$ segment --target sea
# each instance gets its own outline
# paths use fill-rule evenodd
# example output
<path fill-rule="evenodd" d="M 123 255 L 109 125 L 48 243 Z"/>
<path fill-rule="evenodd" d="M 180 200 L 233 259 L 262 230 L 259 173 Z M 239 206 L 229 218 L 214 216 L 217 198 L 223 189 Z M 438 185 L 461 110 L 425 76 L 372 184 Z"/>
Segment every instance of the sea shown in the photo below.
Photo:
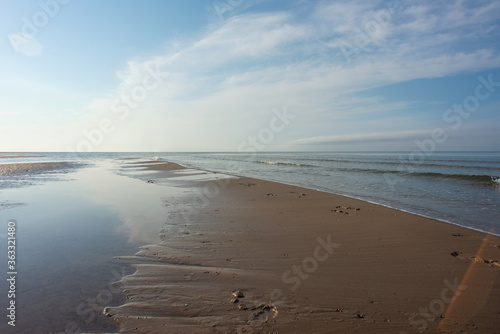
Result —
<path fill-rule="evenodd" d="M 26 156 L 26 158 L 1 158 L 0 163 L 65 161 L 84 165 L 96 161 L 135 158 L 172 161 L 190 167 L 275 181 L 346 196 L 409 212 L 466 227 L 495 234 L 500 234 L 500 152 L 435 152 L 429 154 L 409 152 L 233 152 L 171 153 L 167 152 L 87 153 L 2 153 L 0 156 Z M 30 178 L 25 175 L 0 175 L 0 189 L 28 185 Z M 54 178 L 58 175 L 37 175 L 30 176 L 35 180 L 49 177 Z"/>

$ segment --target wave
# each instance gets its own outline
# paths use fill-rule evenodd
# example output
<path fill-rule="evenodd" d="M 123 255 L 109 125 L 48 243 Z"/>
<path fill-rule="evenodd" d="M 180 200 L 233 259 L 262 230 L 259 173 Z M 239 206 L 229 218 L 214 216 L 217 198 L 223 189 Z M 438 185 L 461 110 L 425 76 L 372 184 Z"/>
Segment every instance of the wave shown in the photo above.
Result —
<path fill-rule="evenodd" d="M 427 178 L 450 179 L 456 179 L 464 181 L 475 182 L 486 184 L 491 184 L 500 185 L 500 177 L 482 174 L 455 174 L 449 173 L 429 172 L 409 171 L 389 169 L 352 168 L 342 167 L 334 167 L 327 169 L 324 171 L 331 172 L 346 172 L 368 174 L 392 174 L 398 177 L 423 177 Z"/>
<path fill-rule="evenodd" d="M 448 168 L 476 169 L 499 170 L 498 162 L 492 162 L 498 164 L 494 166 L 485 166 L 485 163 L 491 163 L 487 161 L 455 161 L 457 162 L 470 163 L 468 164 L 457 164 L 453 161 L 437 160 L 430 160 L 422 162 L 412 162 L 404 159 L 400 160 L 386 159 L 375 160 L 369 159 L 364 160 L 362 159 L 345 159 L 341 158 L 337 159 L 320 159 L 298 158 L 296 160 L 319 162 L 331 162 L 343 164 L 377 165 L 392 166 L 412 166 L 425 167 Z M 442 161 L 441 164 L 437 162 Z"/>
<path fill-rule="evenodd" d="M 354 172 L 370 174 L 368 173 L 379 174 L 394 174 L 400 177 L 419 177 L 443 179 L 453 179 L 471 182 L 500 185 L 500 176 L 469 174 L 457 174 L 434 172 L 428 172 L 408 171 L 389 169 L 380 169 L 360 168 L 334 167 L 329 170 L 331 171 Z M 261 160 L 256 162 L 261 164 L 276 165 L 294 166 L 303 167 L 315 167 L 317 166 L 306 164 L 276 161 L 269 161 Z"/>
<path fill-rule="evenodd" d="M 449 179 L 456 179 L 460 180 L 477 182 L 486 183 L 499 183 L 500 177 L 498 177 L 487 175 L 478 175 L 456 174 L 445 174 L 441 173 L 423 172 L 417 173 L 411 173 L 417 176 L 432 177 L 442 178 Z"/>
<path fill-rule="evenodd" d="M 388 174 L 397 174 L 401 176 L 420 177 L 432 178 L 445 179 L 452 179 L 465 181 L 474 182 L 485 184 L 500 184 L 500 177 L 493 176 L 487 175 L 481 175 L 459 174 L 451 174 L 432 172 L 408 172 L 396 171 L 370 170 L 370 172 Z"/>
<path fill-rule="evenodd" d="M 261 164 L 278 165 L 287 165 L 292 166 L 309 167 L 313 167 L 312 165 L 296 163 L 283 162 L 265 161 L 256 161 Z"/>

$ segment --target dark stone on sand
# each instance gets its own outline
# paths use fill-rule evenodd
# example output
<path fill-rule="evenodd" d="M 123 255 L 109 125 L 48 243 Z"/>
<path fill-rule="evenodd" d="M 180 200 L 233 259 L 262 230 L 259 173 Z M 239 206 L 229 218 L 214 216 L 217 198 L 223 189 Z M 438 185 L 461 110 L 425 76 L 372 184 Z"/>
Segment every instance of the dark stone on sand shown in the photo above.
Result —
<path fill-rule="evenodd" d="M 244 294 L 240 291 L 239 290 L 232 293 L 233 297 L 238 298 L 244 298 Z"/>

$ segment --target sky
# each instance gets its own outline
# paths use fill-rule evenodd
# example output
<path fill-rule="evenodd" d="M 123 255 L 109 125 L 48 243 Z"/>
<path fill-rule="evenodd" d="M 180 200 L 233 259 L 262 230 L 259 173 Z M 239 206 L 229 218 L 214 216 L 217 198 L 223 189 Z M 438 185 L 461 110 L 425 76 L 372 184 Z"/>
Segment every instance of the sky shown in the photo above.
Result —
<path fill-rule="evenodd" d="M 165 1 L 99 0 L 0 0 L 0 152 L 197 151 L 399 151 L 500 150 L 500 2 L 495 0 L 445 1 L 394 1 L 220 0 Z"/>

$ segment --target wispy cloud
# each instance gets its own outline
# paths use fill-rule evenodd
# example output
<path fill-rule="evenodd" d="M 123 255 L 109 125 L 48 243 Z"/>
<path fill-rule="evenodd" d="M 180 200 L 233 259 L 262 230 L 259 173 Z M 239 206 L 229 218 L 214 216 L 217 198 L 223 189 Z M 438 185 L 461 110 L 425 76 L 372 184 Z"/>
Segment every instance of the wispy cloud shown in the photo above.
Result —
<path fill-rule="evenodd" d="M 377 87 L 422 78 L 434 78 L 466 72 L 500 67 L 499 48 L 484 41 L 500 34 L 496 24 L 500 11 L 500 3 L 492 1 L 471 2 L 455 1 L 443 5 L 428 1 L 409 6 L 401 6 L 397 12 L 390 13 L 384 2 L 358 1 L 333 3 L 324 1 L 310 4 L 316 7 L 307 14 L 285 11 L 234 15 L 218 26 L 190 41 L 184 41 L 173 50 L 147 59 L 134 59 L 129 61 L 126 68 L 118 73 L 120 83 L 113 93 L 90 104 L 86 123 L 109 112 L 109 107 L 117 97 L 128 93 L 133 86 L 141 83 L 148 68 L 157 69 L 166 76 L 164 82 L 137 107 L 137 116 L 123 121 L 123 126 L 147 128 L 163 123 L 163 142 L 189 142 L 192 133 L 179 131 L 174 123 L 187 124 L 205 138 L 219 138 L 211 142 L 212 148 L 235 149 L 238 133 L 244 135 L 264 122 L 265 112 L 279 105 L 289 105 L 298 114 L 306 117 L 312 131 L 323 124 L 311 124 L 315 118 L 322 121 L 324 113 L 331 113 L 331 119 L 348 118 L 358 114 L 378 113 L 406 108 L 410 102 L 384 102 L 374 98 L 360 98 L 358 93 Z M 294 144 L 330 141 L 341 142 L 351 141 L 392 140 L 404 136 L 415 136 L 421 133 L 410 126 L 402 131 L 364 134 L 335 135 L 297 139 L 304 131 L 296 129 Z M 354 51 L 352 62 L 347 62 L 339 45 L 341 40 L 356 48 L 356 37 L 365 36 L 364 46 Z M 377 23 L 377 17 L 383 18 L 377 29 L 371 33 L 366 30 Z M 469 48 L 464 47 L 462 43 L 469 43 Z"/>
<path fill-rule="evenodd" d="M 303 145 L 326 144 L 353 143 L 374 141 L 379 142 L 393 141 L 405 139 L 411 139 L 428 134 L 428 130 L 412 130 L 410 131 L 389 131 L 369 133 L 354 133 L 339 135 L 331 135 L 299 139 L 292 142 L 295 144 Z"/>

